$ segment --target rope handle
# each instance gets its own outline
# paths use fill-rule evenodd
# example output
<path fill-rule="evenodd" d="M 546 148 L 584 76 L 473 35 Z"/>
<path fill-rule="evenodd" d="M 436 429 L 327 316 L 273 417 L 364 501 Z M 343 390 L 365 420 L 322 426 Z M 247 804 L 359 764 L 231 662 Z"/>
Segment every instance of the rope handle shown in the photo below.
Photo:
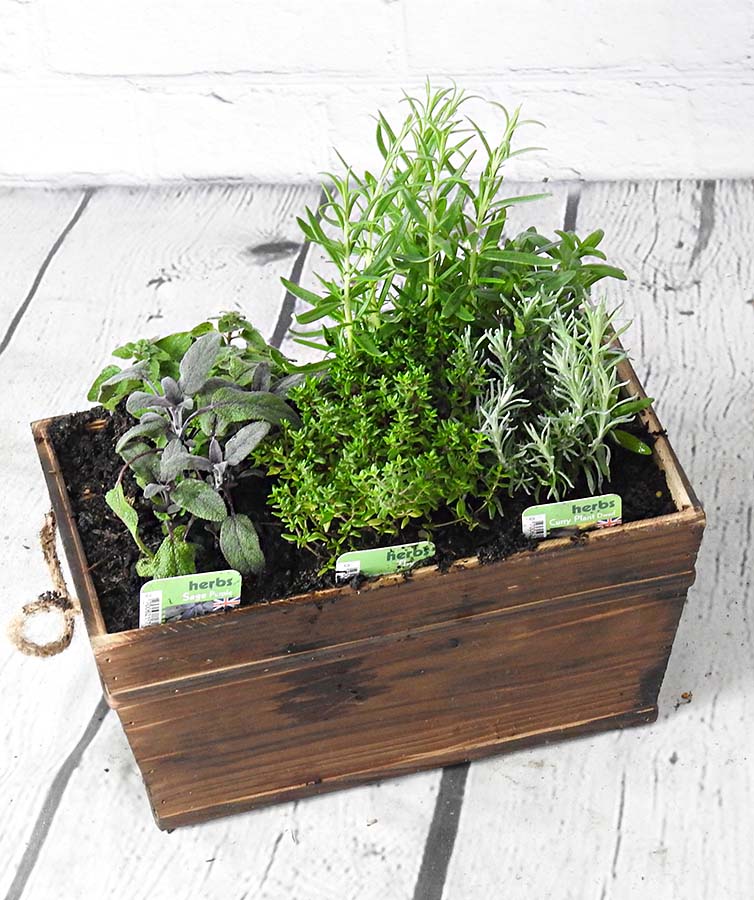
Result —
<path fill-rule="evenodd" d="M 44 516 L 44 522 L 39 534 L 40 545 L 44 559 L 50 574 L 53 590 L 40 594 L 36 600 L 24 605 L 19 613 L 14 616 L 8 627 L 8 637 L 19 651 L 26 655 L 43 658 L 59 654 L 69 646 L 73 637 L 75 616 L 81 611 L 77 600 L 70 596 L 63 574 L 56 546 L 56 519 L 52 510 Z M 26 626 L 35 615 L 57 609 L 62 614 L 62 631 L 59 637 L 51 641 L 41 644 L 26 637 Z"/>

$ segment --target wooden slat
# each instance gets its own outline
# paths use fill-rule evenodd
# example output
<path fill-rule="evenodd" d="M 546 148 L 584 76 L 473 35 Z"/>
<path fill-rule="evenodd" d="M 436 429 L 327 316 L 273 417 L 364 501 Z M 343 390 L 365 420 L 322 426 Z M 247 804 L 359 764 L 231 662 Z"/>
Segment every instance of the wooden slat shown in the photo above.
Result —
<path fill-rule="evenodd" d="M 82 190 L 56 191 L 0 188 L 0 262 L 2 266 L 2 284 L 0 288 L 0 341 L 2 341 L 12 320 L 32 289 L 39 272 L 61 233 L 74 214 L 83 196 Z"/>
<path fill-rule="evenodd" d="M 613 530 L 593 533 L 586 547 L 566 541 L 549 542 L 555 546 L 521 554 L 501 563 L 439 573 L 428 568 L 408 582 L 388 580 L 383 586 L 367 585 L 358 593 L 347 587 L 320 593 L 314 600 L 284 601 L 152 628 L 108 636 L 95 642 L 95 651 L 113 703 L 128 700 L 129 695 L 185 679 L 212 678 L 225 669 L 250 664 L 264 664 L 321 649 L 454 620 L 482 615 L 510 606 L 541 605 L 555 599 L 628 583 L 651 581 L 671 573 L 692 573 L 702 525 L 699 517 L 694 513 L 663 517 L 662 521 L 632 524 Z M 149 659 L 160 656 L 160 669 L 150 668 Z"/>
<path fill-rule="evenodd" d="M 0 705 L 0 789 L 3 813 L 0 819 L 0 893 L 5 897 L 33 832 L 36 817 L 48 801 L 55 802 L 56 775 L 86 729 L 102 693 L 84 627 L 79 627 L 67 653 L 45 660 L 22 656 L 4 636 L 6 622 L 25 604 L 52 586 L 39 548 L 38 531 L 50 504 L 28 428 L 27 412 L 34 402 L 58 387 L 69 408 L 77 402 L 75 388 L 59 384 L 59 374 L 44 363 L 44 354 L 26 355 L 17 340 L 37 300 L 35 296 L 0 355 L 0 417 L 2 437 L 0 448 L 0 479 L 3 514 L 0 518 L 0 546 L 3 560 L 2 629 L 0 640 L 0 667 L 5 687 Z M 11 322 L 22 307 L 44 263 L 82 199 L 82 192 L 58 193 L 16 190 L 0 192 L 0 343 L 4 340 Z M 30 628 L 31 635 L 43 640 L 56 636 L 54 628 Z M 17 388 L 10 390 L 7 383 L 15 378 Z"/>

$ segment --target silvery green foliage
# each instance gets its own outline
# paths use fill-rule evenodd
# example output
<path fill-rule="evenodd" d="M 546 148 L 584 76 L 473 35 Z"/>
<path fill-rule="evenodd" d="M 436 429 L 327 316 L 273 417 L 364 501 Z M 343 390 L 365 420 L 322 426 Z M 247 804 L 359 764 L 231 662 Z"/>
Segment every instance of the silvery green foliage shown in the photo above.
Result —
<path fill-rule="evenodd" d="M 535 296 L 522 299 L 513 316 L 514 329 L 503 325 L 487 332 L 474 349 L 476 362 L 486 373 L 488 383 L 477 404 L 479 427 L 495 457 L 509 475 L 509 491 L 521 490 L 557 499 L 573 486 L 582 472 L 591 492 L 598 490 L 610 472 L 610 437 L 638 452 L 647 452 L 643 444 L 620 430 L 620 426 L 629 422 L 650 402 L 633 397 L 622 399 L 617 367 L 626 354 L 615 343 L 625 328 L 614 328 L 615 312 L 609 313 L 603 302 L 568 308 L 558 305 L 558 296 Z"/>
<path fill-rule="evenodd" d="M 177 378 L 166 373 L 157 381 L 150 380 L 147 362 L 143 361 L 99 381 L 98 390 L 106 393 L 116 385 L 138 383 L 125 400 L 126 410 L 138 420 L 119 440 L 115 449 L 126 462 L 117 487 L 107 495 L 110 506 L 128 526 L 143 555 L 136 568 L 144 577 L 166 577 L 193 572 L 197 547 L 187 540 L 195 521 L 200 520 L 216 539 L 229 564 L 243 573 L 259 572 L 265 565 L 255 526 L 247 516 L 235 514 L 231 493 L 239 478 L 260 473 L 249 464 L 249 457 L 270 431 L 284 421 L 296 428 L 299 418 L 284 398 L 302 380 L 302 374 L 282 371 L 279 358 L 255 342 L 252 354 L 232 330 L 211 330 L 192 337 L 190 344 L 177 362 Z M 121 481 L 124 470 L 131 468 L 156 516 L 162 521 L 165 538 L 160 548 L 153 554 L 139 537 L 136 512 L 123 495 Z M 237 317 L 231 320 L 237 333 L 241 323 L 251 335 L 250 326 Z"/>

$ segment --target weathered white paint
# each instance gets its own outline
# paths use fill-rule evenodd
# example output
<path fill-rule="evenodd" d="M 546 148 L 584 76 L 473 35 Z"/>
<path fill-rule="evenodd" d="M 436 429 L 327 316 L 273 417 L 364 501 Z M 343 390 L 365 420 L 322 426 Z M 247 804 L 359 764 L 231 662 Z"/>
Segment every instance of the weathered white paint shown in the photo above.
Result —
<path fill-rule="evenodd" d="M 698 569 L 662 691 L 660 720 L 653 726 L 551 746 L 472 764 L 444 900 L 476 900 L 487 897 L 626 900 L 642 897 L 694 900 L 749 900 L 754 894 L 754 867 L 749 853 L 754 825 L 754 776 L 747 699 L 752 689 L 752 472 L 754 275 L 749 250 L 754 239 L 754 183 L 595 184 L 582 188 L 577 221 L 579 231 L 604 226 L 610 258 L 626 268 L 632 280 L 609 288 L 636 321 L 626 339 L 681 458 L 707 508 L 709 520 Z M 81 405 L 82 392 L 112 345 L 142 331 L 184 325 L 232 301 L 271 323 L 283 297 L 274 280 L 296 256 L 263 263 L 243 250 L 274 239 L 296 240 L 294 216 L 302 204 L 316 202 L 316 188 L 258 189 L 239 186 L 146 192 L 103 190 L 95 196 L 53 261 L 9 349 L 0 358 L 1 481 L 11 509 L 24 508 L 25 516 L 0 520 L 0 544 L 8 571 L 28 581 L 31 595 L 45 587 L 44 571 L 32 542 L 47 501 L 25 420 Z M 155 831 L 133 760 L 116 718 L 111 713 L 73 773 L 23 897 L 89 897 L 93 887 L 112 900 L 242 897 L 313 900 L 410 900 L 439 781 L 436 773 L 265 810 L 166 835 Z M 37 663 L 5 652 L 0 659 L 6 689 L 0 711 L 0 766 L 2 891 L 7 889 L 56 768 L 80 735 L 94 708 L 99 684 L 82 634 L 60 658 Z M 44 257 L 46 240 L 69 219 L 81 195 L 0 194 L 0 261 L 15 295 L 0 294 L 0 334 Z M 549 230 L 562 224 L 568 187 L 554 184 L 552 200 L 516 214 Z M 20 599 L 2 594 L 2 619 Z M 684 691 L 693 691 L 692 703 L 674 708 Z M 172 282 L 146 284 L 169 274 Z"/>
<path fill-rule="evenodd" d="M 295 0 L 277 2 L 145 0 L 8 0 L 0 5 L 0 182 L 68 184 L 226 178 L 267 181 L 309 180 L 335 164 L 334 144 L 359 167 L 373 160 L 373 112 L 379 107 L 395 112 L 402 88 L 417 90 L 427 74 L 437 81 L 448 78 L 511 106 L 523 102 L 528 113 L 548 124 L 548 132 L 534 141 L 547 145 L 547 153 L 518 161 L 513 170 L 517 178 L 726 177 L 752 174 L 754 127 L 747 112 L 754 102 L 754 6 L 748 2 L 618 0 L 608 6 L 589 0 L 559 4 L 538 0 L 514 6 L 489 0 L 450 4 L 424 0 L 334 0 L 324 5 Z"/>

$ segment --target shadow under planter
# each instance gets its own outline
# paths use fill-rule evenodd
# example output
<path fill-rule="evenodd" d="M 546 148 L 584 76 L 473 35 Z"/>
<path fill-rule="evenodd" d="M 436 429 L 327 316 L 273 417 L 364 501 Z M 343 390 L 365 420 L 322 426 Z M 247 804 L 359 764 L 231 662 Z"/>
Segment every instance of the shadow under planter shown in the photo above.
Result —
<path fill-rule="evenodd" d="M 107 700 L 118 713 L 146 785 L 159 827 L 170 828 L 256 807 L 575 735 L 654 721 L 657 698 L 696 561 L 705 521 L 703 512 L 651 407 L 641 415 L 657 435 L 655 461 L 664 471 L 677 509 L 674 513 L 590 533 L 583 543 L 562 538 L 543 541 L 537 548 L 485 566 L 474 559 L 461 560 L 444 573 L 431 566 L 416 571 L 410 579 L 389 575 L 360 588 L 336 588 L 176 623 L 108 634 L 49 432 L 52 418 L 33 423 L 33 432 Z M 645 396 L 629 364 L 623 362 L 621 374 L 630 392 Z"/>

